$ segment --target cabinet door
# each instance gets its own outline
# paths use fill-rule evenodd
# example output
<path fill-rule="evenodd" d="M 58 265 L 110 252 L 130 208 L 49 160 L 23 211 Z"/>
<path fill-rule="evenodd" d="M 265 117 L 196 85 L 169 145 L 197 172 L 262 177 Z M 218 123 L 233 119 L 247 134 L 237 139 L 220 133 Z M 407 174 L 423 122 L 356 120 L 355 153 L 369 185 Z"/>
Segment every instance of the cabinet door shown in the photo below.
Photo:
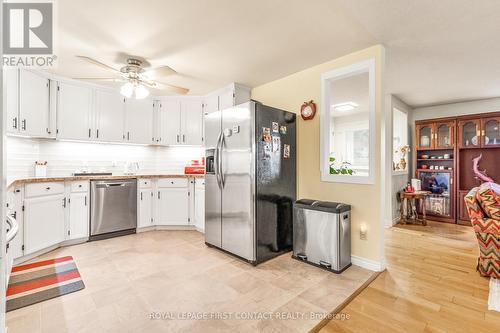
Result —
<path fill-rule="evenodd" d="M 234 90 L 231 89 L 223 92 L 220 94 L 219 95 L 219 110 L 222 110 L 233 107 L 234 105 Z"/>
<path fill-rule="evenodd" d="M 153 120 L 152 131 L 153 131 L 151 141 L 152 143 L 157 145 L 161 144 L 160 139 L 161 141 L 161 114 L 160 116 L 161 108 L 161 101 L 157 100 L 153 101 L 153 117 L 152 122 Z"/>
<path fill-rule="evenodd" d="M 482 139 L 481 139 L 483 147 L 500 147 L 500 117 L 491 117 L 482 119 L 482 129 L 481 133 Z"/>
<path fill-rule="evenodd" d="M 188 197 L 188 192 L 187 188 L 159 188 L 158 209 L 158 225 L 188 225 L 189 210 Z"/>
<path fill-rule="evenodd" d="M 92 124 L 93 96 L 92 88 L 63 82 L 59 82 L 58 91 L 57 126 L 57 137 L 61 139 L 86 140 L 90 140 L 97 137 Z"/>
<path fill-rule="evenodd" d="M 3 95 L 5 99 L 6 115 L 6 131 L 9 133 L 18 133 L 19 131 L 19 98 L 19 70 L 16 68 L 5 68 L 5 66 L 3 70 L 4 76 L 3 91 Z"/>
<path fill-rule="evenodd" d="M 49 127 L 49 80 L 46 78 L 36 73 L 25 70 L 20 70 L 19 81 L 19 123 L 20 133 L 26 135 L 36 137 L 44 137 L 48 135 Z"/>
<path fill-rule="evenodd" d="M 455 121 L 449 121 L 447 122 L 439 122 L 435 124 L 435 131 L 434 140 L 435 138 L 434 146 L 435 148 L 444 149 L 449 149 L 454 147 L 454 139 Z"/>
<path fill-rule="evenodd" d="M 422 124 L 416 126 L 417 145 L 417 149 L 431 149 L 434 147 L 433 143 L 434 133 L 432 124 Z"/>
<path fill-rule="evenodd" d="M 69 203 L 69 234 L 68 232 L 69 239 L 75 239 L 84 238 L 89 236 L 89 221 L 88 192 L 81 192 L 79 193 L 71 193 Z"/>
<path fill-rule="evenodd" d="M 23 187 L 20 187 L 8 192 L 7 197 L 9 204 L 8 214 L 12 214 L 16 220 L 19 226 L 18 232 L 15 238 L 10 242 L 8 246 L 8 250 L 12 258 L 15 259 L 23 256 L 23 249 L 24 219 L 22 206 L 23 204 Z"/>
<path fill-rule="evenodd" d="M 198 184 L 197 182 L 195 189 L 195 203 L 194 216 L 195 222 L 194 220 L 195 225 L 198 230 L 204 231 L 205 217 L 205 189 L 203 188 L 199 188 Z"/>
<path fill-rule="evenodd" d="M 160 143 L 166 145 L 177 145 L 181 144 L 180 126 L 181 124 L 181 108 L 179 100 L 162 100 L 161 103 L 160 115 L 161 129 Z"/>
<path fill-rule="evenodd" d="M 95 138 L 100 141 L 113 142 L 119 142 L 123 141 L 124 127 L 124 99 L 118 92 L 105 90 L 95 90 L 95 105 L 96 109 L 97 125 L 95 134 Z"/>
<path fill-rule="evenodd" d="M 481 124 L 479 119 L 473 119 L 471 120 L 465 120 L 459 121 L 458 125 L 459 133 L 459 148 L 473 148 L 480 147 L 481 130 L 480 129 Z"/>
<path fill-rule="evenodd" d="M 139 228 L 148 227 L 152 225 L 152 193 L 153 193 L 151 189 L 145 189 L 139 191 L 139 215 L 138 226 Z"/>
<path fill-rule="evenodd" d="M 24 226 L 24 235 L 25 255 L 26 255 L 57 244 L 63 241 L 65 237 L 64 232 L 64 195 L 52 195 L 25 199 Z"/>
<path fill-rule="evenodd" d="M 204 106 L 204 114 L 207 115 L 211 113 L 215 112 L 219 110 L 219 97 L 217 94 L 213 94 L 205 97 Z"/>
<path fill-rule="evenodd" d="M 203 141 L 203 105 L 201 100 L 186 100 L 181 102 L 181 140 L 182 144 L 189 145 L 202 145 Z"/>
<path fill-rule="evenodd" d="M 125 103 L 126 115 L 126 123 L 125 140 L 132 143 L 147 144 L 152 143 L 153 133 L 153 102 L 152 98 L 139 99 L 141 100 L 131 99 L 127 99 Z"/>

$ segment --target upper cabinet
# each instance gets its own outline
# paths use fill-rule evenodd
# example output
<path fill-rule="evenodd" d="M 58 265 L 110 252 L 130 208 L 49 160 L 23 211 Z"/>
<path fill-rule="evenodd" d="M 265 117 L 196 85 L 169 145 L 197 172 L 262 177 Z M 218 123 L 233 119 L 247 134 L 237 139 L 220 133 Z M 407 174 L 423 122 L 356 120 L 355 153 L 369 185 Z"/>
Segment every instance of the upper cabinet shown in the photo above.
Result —
<path fill-rule="evenodd" d="M 57 92 L 57 139 L 82 140 L 91 140 L 97 137 L 93 112 L 93 93 L 92 88 L 73 83 L 59 82 Z"/>
<path fill-rule="evenodd" d="M 100 141 L 111 142 L 119 142 L 123 141 L 124 137 L 125 107 L 125 101 L 119 92 L 112 90 L 96 89 L 95 92 L 95 139 Z"/>
<path fill-rule="evenodd" d="M 153 132 L 153 115 L 154 105 L 152 98 L 139 99 L 141 100 L 131 99 L 127 99 L 125 102 L 125 124 L 124 141 L 127 142 L 141 144 L 150 144 L 154 143 Z"/>
<path fill-rule="evenodd" d="M 163 145 L 202 145 L 203 141 L 203 102 L 201 98 L 197 97 L 164 97 L 159 102 L 159 108 L 157 112 L 157 121 L 160 125 L 158 130 L 157 143 Z"/>
<path fill-rule="evenodd" d="M 432 122 L 416 124 L 417 149 L 425 150 L 426 149 L 451 149 L 454 147 L 455 137 L 455 121 L 453 120 L 451 121 L 444 121 Z"/>
<path fill-rule="evenodd" d="M 459 142 L 459 148 L 477 148 L 500 147 L 500 116 L 492 117 L 485 116 L 487 117 L 461 120 L 458 122 Z"/>
<path fill-rule="evenodd" d="M 27 70 L 13 69 L 8 68 L 4 72 L 4 78 L 5 82 L 3 91 L 6 101 L 7 124 L 6 129 L 8 133 L 32 137 L 49 138 L 54 137 L 55 132 L 52 126 L 55 115 L 51 111 L 49 95 L 50 89 L 50 80 L 45 76 L 39 73 Z"/>

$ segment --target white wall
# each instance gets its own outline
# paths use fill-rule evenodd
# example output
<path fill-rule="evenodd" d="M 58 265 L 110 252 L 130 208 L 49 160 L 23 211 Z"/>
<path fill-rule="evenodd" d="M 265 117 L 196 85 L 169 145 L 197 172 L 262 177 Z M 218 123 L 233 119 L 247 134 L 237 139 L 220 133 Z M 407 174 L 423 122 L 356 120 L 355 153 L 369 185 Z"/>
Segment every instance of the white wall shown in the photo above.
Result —
<path fill-rule="evenodd" d="M 489 99 L 486 99 L 466 102 L 445 104 L 434 106 L 416 108 L 411 112 L 413 125 L 416 120 L 431 119 L 436 118 L 451 117 L 472 114 L 500 111 L 500 98 L 493 98 Z"/>
<path fill-rule="evenodd" d="M 203 147 L 163 147 L 130 145 L 55 141 L 51 140 L 42 140 L 12 137 L 7 137 L 7 176 L 9 180 L 34 176 L 34 161 L 48 161 L 48 176 L 68 176 L 87 165 L 90 171 L 105 171 L 117 174 L 123 173 L 125 162 L 139 162 L 142 173 L 167 173 L 180 174 L 184 172 L 184 166 L 192 159 L 201 159 L 204 153 Z"/>
<path fill-rule="evenodd" d="M 390 207 L 387 207 L 386 214 L 387 214 L 386 221 L 386 226 L 391 226 L 397 223 L 400 215 L 398 199 L 397 197 L 398 193 L 407 183 L 411 177 L 412 172 L 410 170 L 406 173 L 392 173 L 390 188 L 391 189 L 390 193 L 391 199 L 387 202 L 390 202 Z M 399 110 L 408 114 L 408 122 L 411 123 L 411 115 L 413 111 L 410 107 L 394 95 L 389 95 L 387 105 L 390 109 L 391 119 L 391 132 L 392 130 L 392 112 L 393 108 L 397 108 Z M 412 135 L 410 131 L 410 124 L 408 124 L 407 131 L 409 131 L 408 136 L 408 143 L 413 149 Z M 409 170 L 411 165 L 412 155 L 408 153 Z M 391 166 L 392 164 L 392 154 L 394 153 L 391 139 Z M 392 139 L 392 132 L 391 137 Z"/>

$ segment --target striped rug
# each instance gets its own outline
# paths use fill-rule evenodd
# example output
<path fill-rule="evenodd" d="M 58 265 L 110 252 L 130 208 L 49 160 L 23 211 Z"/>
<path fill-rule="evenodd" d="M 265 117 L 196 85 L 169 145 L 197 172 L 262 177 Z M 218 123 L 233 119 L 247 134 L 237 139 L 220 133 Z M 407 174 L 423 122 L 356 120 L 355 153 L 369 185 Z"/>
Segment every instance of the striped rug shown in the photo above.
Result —
<path fill-rule="evenodd" d="M 41 261 L 28 264 L 19 265 L 12 268 L 12 272 L 9 281 L 7 292 L 6 310 L 10 311 L 80 290 L 85 288 L 85 287 L 72 256 L 65 257 Z"/>

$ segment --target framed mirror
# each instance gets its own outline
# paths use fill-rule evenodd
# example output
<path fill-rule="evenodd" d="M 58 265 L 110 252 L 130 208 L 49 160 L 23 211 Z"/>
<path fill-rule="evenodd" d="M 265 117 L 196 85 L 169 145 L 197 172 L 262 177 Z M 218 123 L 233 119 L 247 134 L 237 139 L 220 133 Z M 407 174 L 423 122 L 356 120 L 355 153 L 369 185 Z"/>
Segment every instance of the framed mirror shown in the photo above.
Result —
<path fill-rule="evenodd" d="M 375 59 L 368 60 L 330 71 L 321 75 L 321 152 L 320 156 L 321 176 L 322 181 L 367 184 L 373 184 L 375 171 Z"/>

